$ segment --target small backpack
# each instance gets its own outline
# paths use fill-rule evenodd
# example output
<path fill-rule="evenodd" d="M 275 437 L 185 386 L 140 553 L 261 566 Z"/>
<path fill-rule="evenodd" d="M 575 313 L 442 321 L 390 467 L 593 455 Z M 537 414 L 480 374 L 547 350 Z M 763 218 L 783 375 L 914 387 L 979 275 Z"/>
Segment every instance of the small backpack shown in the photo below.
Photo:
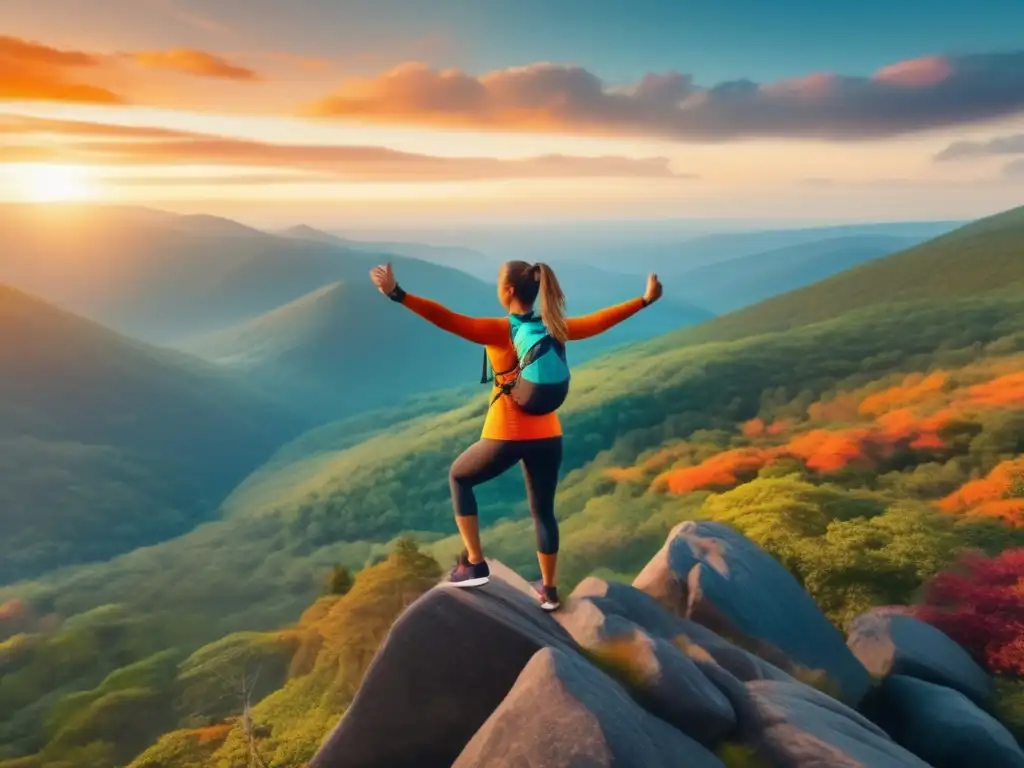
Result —
<path fill-rule="evenodd" d="M 531 312 L 525 315 L 509 315 L 510 336 L 517 355 L 518 365 L 504 372 L 495 372 L 494 376 L 506 376 L 519 369 L 519 374 L 513 380 L 503 383 L 492 401 L 492 406 L 502 395 L 509 396 L 524 412 L 534 415 L 542 415 L 554 412 L 562 405 L 569 391 L 570 373 L 567 361 L 565 345 L 550 336 L 540 317 Z M 485 349 L 481 383 L 488 383 L 492 380 L 488 375 L 488 357 Z"/>

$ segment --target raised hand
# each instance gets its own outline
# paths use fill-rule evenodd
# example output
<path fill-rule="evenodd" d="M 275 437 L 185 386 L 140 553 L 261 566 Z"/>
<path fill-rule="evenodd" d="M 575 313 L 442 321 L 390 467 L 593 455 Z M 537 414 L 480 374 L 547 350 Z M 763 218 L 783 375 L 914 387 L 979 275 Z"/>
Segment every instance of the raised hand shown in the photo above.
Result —
<path fill-rule="evenodd" d="M 663 291 L 663 286 L 656 274 L 652 273 L 648 278 L 645 292 L 643 297 L 648 304 L 653 303 L 662 297 Z"/>
<path fill-rule="evenodd" d="M 389 294 L 396 288 L 396 283 L 391 264 L 387 264 L 376 266 L 370 272 L 370 279 L 385 296 Z"/>

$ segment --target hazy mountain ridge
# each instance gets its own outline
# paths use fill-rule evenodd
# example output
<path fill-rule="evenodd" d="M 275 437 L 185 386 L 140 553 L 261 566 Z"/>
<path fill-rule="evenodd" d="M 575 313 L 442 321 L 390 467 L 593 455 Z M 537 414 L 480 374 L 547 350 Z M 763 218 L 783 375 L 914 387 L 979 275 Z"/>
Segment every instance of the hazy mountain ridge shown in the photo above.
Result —
<path fill-rule="evenodd" d="M 114 210 L 89 218 L 89 209 L 25 209 L 0 206 L 0 227 L 4 232 L 6 250 L 0 260 L 0 280 L 133 336 L 157 343 L 173 343 L 225 328 L 264 313 L 339 279 L 370 287 L 367 272 L 382 259 L 380 255 L 300 238 L 275 236 L 223 218 Z M 480 312 L 493 294 L 479 281 L 461 272 L 403 256 L 391 259 L 408 281 L 428 287 L 438 299 L 467 312 Z"/>
<path fill-rule="evenodd" d="M 482 348 L 443 332 L 363 286 L 335 282 L 238 326 L 198 339 L 185 348 L 207 359 L 251 375 L 291 402 L 299 403 L 320 421 L 399 403 L 407 396 L 478 380 Z"/>
<path fill-rule="evenodd" d="M 408 236 L 423 242 L 446 242 L 452 247 L 471 248 L 500 261 L 515 259 L 556 262 L 569 261 L 612 272 L 624 272 L 642 276 L 653 270 L 666 278 L 681 271 L 783 247 L 838 237 L 865 235 L 907 237 L 920 242 L 950 231 L 966 223 L 962 221 L 884 222 L 813 226 L 769 228 L 754 222 L 739 223 L 706 221 L 687 226 L 675 221 L 627 221 L 601 220 L 560 225 L 525 224 L 519 227 L 421 228 L 410 230 Z M 386 232 L 372 232 L 373 239 L 390 239 Z"/>
<path fill-rule="evenodd" d="M 503 260 L 466 247 L 437 244 L 388 240 L 366 240 L 354 239 L 304 225 L 299 225 L 286 230 L 282 233 L 288 236 L 330 243 L 366 252 L 392 254 L 418 259 L 432 263 L 457 269 L 487 282 L 493 281 Z"/>
<path fill-rule="evenodd" d="M 860 264 L 906 248 L 918 242 L 917 238 L 858 234 L 786 245 L 772 250 L 737 257 L 674 274 L 669 278 L 678 292 L 691 297 L 718 314 L 724 314 L 812 283 Z"/>
<path fill-rule="evenodd" d="M 66 564 L 106 557 L 179 534 L 213 515 L 220 501 L 244 475 L 269 457 L 280 443 L 310 423 L 241 379 L 201 361 L 135 341 L 14 289 L 0 286 L 0 437 L 6 445 L 0 465 L 4 530 L 0 583 Z"/>
<path fill-rule="evenodd" d="M 854 267 L 818 282 L 763 301 L 757 304 L 717 318 L 699 327 L 669 334 L 658 340 L 657 344 L 672 345 L 737 339 L 760 333 L 783 331 L 874 306 L 901 303 L 940 303 L 971 297 L 1017 295 L 1024 284 L 1024 260 L 1021 256 L 1024 233 L 1024 210 L 1023 206 L 983 218 L 913 247 Z"/>

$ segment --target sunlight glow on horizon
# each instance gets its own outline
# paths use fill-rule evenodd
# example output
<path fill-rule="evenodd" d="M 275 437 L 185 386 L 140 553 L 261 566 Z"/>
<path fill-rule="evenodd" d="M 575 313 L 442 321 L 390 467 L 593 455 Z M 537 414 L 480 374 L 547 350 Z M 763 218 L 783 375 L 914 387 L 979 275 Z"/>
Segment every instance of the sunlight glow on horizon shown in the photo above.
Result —
<path fill-rule="evenodd" d="M 799 213 L 816 217 L 953 217 L 969 212 L 990 212 L 1011 205 L 1019 196 L 1020 180 L 999 177 L 999 157 L 972 163 L 935 164 L 931 158 L 955 139 L 984 141 L 994 135 L 1011 134 L 1024 128 L 1020 117 L 869 142 L 751 140 L 717 143 L 687 143 L 623 137 L 602 138 L 439 130 L 425 128 L 360 126 L 279 115 L 234 115 L 154 108 L 8 103 L 3 111 L 8 114 L 118 126 L 154 127 L 277 144 L 365 145 L 439 157 L 524 158 L 559 153 L 572 156 L 668 157 L 675 172 L 695 174 L 694 179 L 565 177 L 446 180 L 301 180 L 300 176 L 316 170 L 277 164 L 181 164 L 167 161 L 75 166 L 0 163 L 0 201 L 71 201 L 137 205 L 200 205 L 235 215 L 269 215 L 279 205 L 321 221 L 342 207 L 350 216 L 534 216 L 719 216 L 737 212 L 771 218 Z M 48 143 L 65 139 L 60 134 L 38 135 Z"/>
<path fill-rule="evenodd" d="M 97 195 L 96 190 L 86 170 L 80 166 L 53 164 L 24 164 L 17 169 L 25 200 L 37 203 L 87 201 L 95 199 Z"/>

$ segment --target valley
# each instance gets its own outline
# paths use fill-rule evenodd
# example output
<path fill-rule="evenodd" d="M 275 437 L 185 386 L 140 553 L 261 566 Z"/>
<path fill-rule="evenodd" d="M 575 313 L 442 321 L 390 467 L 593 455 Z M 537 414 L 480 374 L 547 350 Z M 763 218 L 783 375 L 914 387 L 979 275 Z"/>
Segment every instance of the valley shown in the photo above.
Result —
<path fill-rule="evenodd" d="M 4 424 L 16 462 L 6 469 L 10 509 L 80 510 L 73 538 L 42 537 L 60 527 L 34 514 L 22 514 L 13 579 L 0 588 L 0 767 L 25 768 L 63 763 L 107 768 L 104 761 L 186 768 L 241 752 L 237 702 L 224 692 L 259 667 L 264 671 L 253 694 L 261 720 L 274 724 L 274 759 L 301 765 L 344 711 L 371 656 L 400 609 L 389 595 L 423 593 L 462 546 L 452 530 L 447 471 L 453 457 L 478 436 L 488 397 L 473 379 L 480 349 L 456 344 L 380 297 L 337 281 L 171 351 L 133 340 L 10 288 L 0 303 L 9 340 L 40 333 L 35 344 L 8 348 Z M 566 432 L 565 474 L 556 503 L 562 532 L 561 578 L 566 592 L 589 575 L 630 582 L 680 520 L 724 522 L 767 550 L 794 575 L 838 628 L 873 606 L 914 601 L 927 580 L 953 565 L 965 546 L 992 555 L 1024 545 L 1024 489 L 1018 476 L 1024 448 L 1024 304 L 1018 287 L 1024 282 L 1024 217 L 1015 209 L 893 254 L 860 251 L 853 266 L 819 281 L 817 267 L 788 247 L 779 252 L 779 271 L 805 275 L 809 284 L 689 328 L 641 335 L 607 354 L 598 348 L 575 369 L 572 393 L 561 413 Z M 486 553 L 529 578 L 538 574 L 521 479 L 512 472 L 479 490 Z M 422 392 L 386 388 L 410 363 L 427 369 L 439 353 L 457 376 L 423 379 Z M 357 575 L 351 593 L 324 596 L 325 583 L 338 565 Z M 80 484 L 26 479 L 26 466 L 81 477 Z M 166 525 L 133 533 L 130 508 Z M 971 254 L 970 275 L 943 281 L 935 275 L 955 275 L 963 253 Z M 372 368 L 372 395 L 357 385 Z M 126 727 L 139 739 L 125 742 L 115 734 Z M 358 636 L 337 628 L 365 626 Z M 130 496 L 110 495 L 115 482 Z M 90 535 L 106 547 L 89 550 Z M 57 551 L 61 558 L 24 555 Z"/>

